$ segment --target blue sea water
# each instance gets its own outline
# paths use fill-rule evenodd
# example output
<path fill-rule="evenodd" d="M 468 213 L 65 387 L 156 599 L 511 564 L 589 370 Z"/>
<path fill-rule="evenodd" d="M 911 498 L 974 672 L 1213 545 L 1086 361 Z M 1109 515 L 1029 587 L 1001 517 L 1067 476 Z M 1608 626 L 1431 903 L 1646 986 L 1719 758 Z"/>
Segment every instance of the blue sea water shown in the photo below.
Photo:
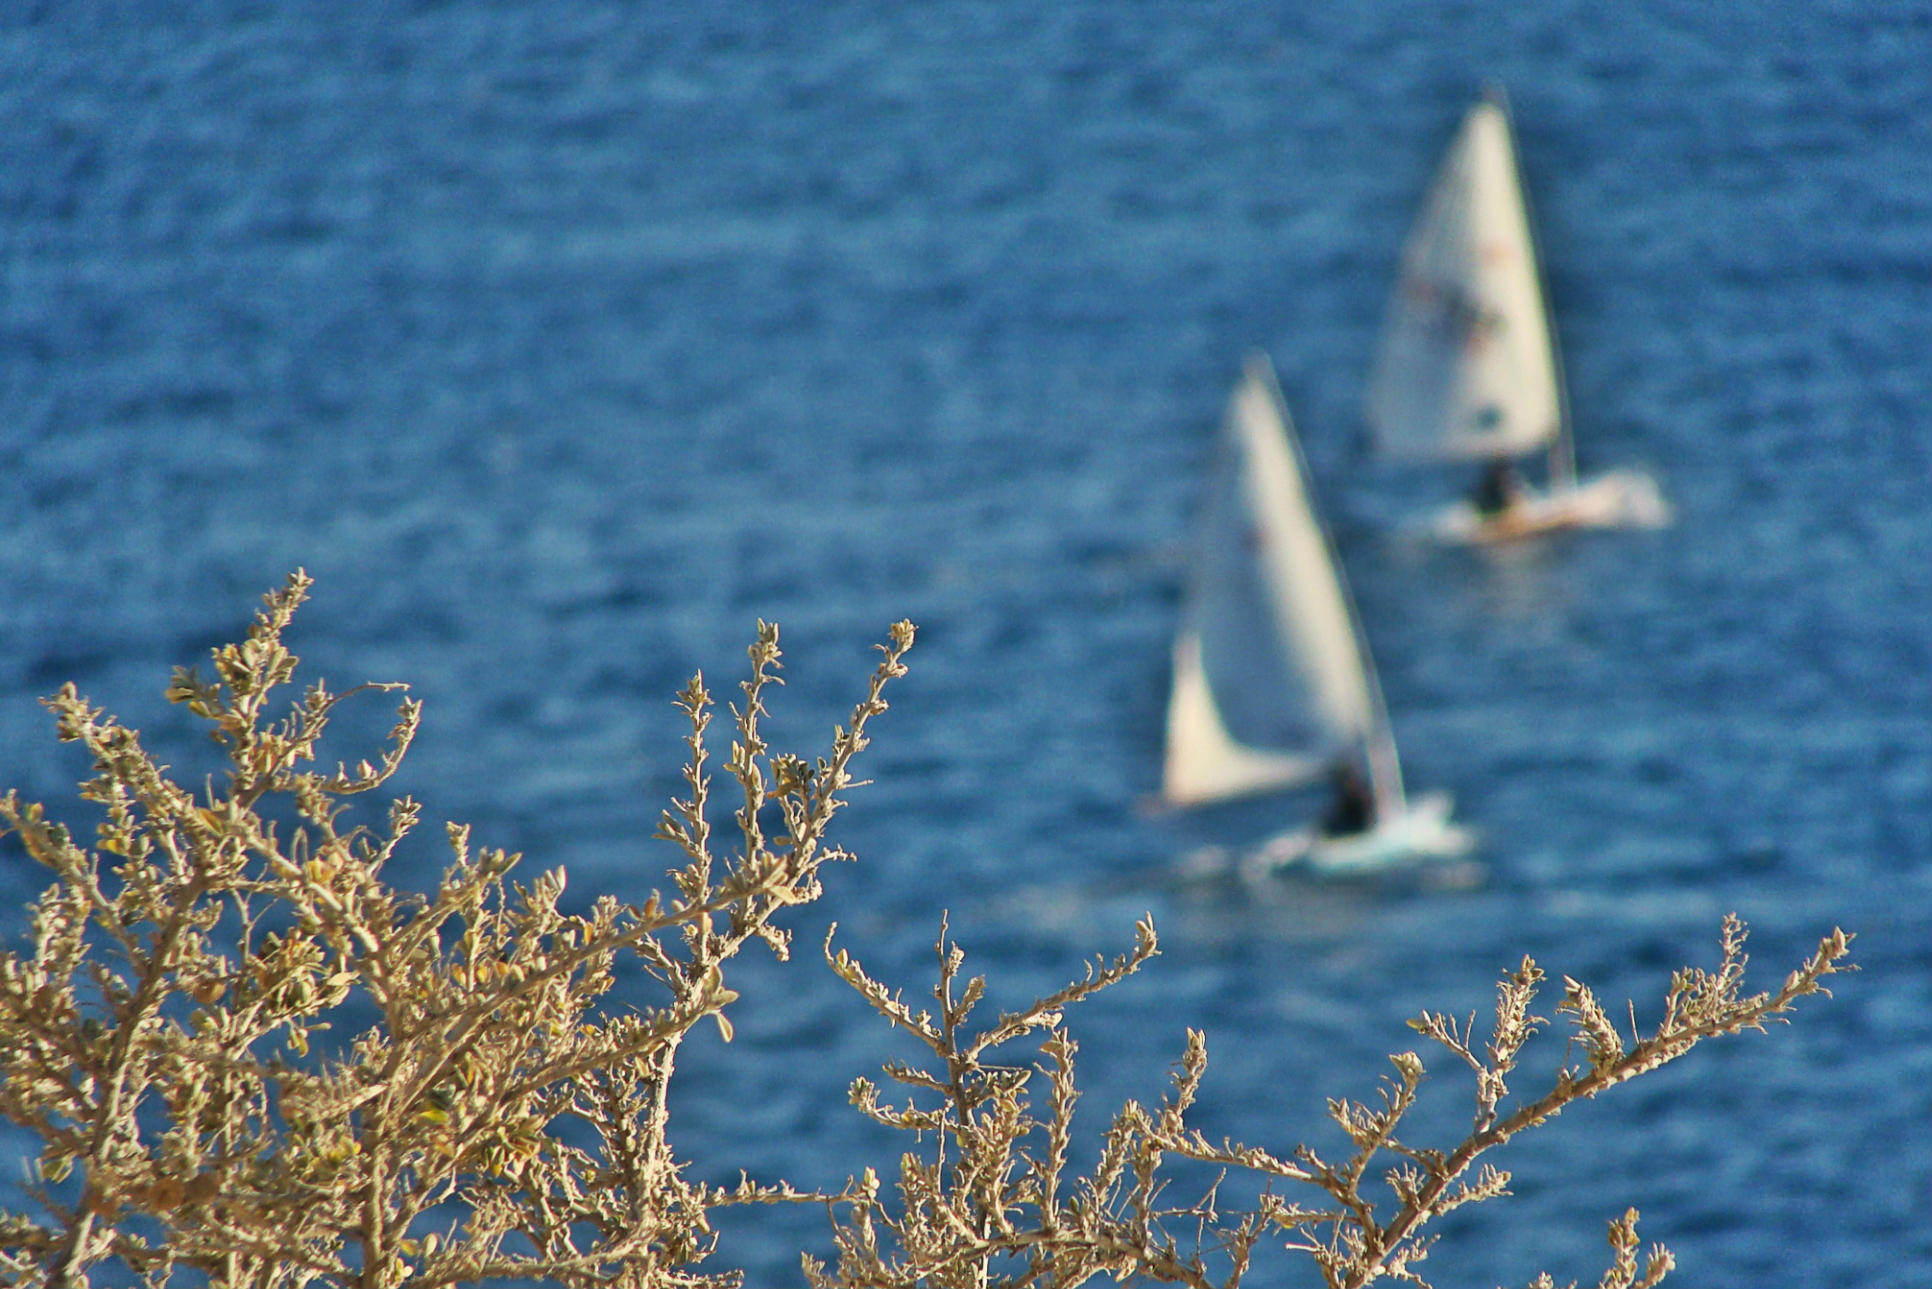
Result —
<path fill-rule="evenodd" d="M 1595 1279 L 1606 1220 L 1635 1205 L 1693 1284 L 1920 1286 L 1932 1281 L 1932 797 L 1932 17 L 1916 5 L 1226 4 L 555 6 L 502 3 L 8 7 L 0 13 L 0 784 L 65 805 L 85 769 L 33 700 L 71 679 L 185 767 L 208 768 L 201 737 L 159 699 L 169 669 L 240 633 L 259 595 L 299 564 L 320 580 L 292 643 L 330 681 L 408 680 L 428 711 L 401 788 L 542 866 L 567 865 L 573 895 L 646 893 L 672 856 L 646 837 L 678 780 L 676 687 L 697 668 L 727 694 L 759 617 L 782 623 L 789 667 L 775 722 L 782 742 L 817 747 L 857 694 L 888 622 L 909 616 L 922 634 L 841 828 L 859 858 L 798 921 L 799 961 L 747 964 L 734 1048 L 694 1041 L 676 1114 L 696 1172 L 831 1185 L 900 1148 L 845 1105 L 845 1083 L 900 1048 L 814 958 L 826 921 L 877 974 L 917 991 L 942 914 L 1007 1005 L 1056 986 L 1154 912 L 1165 954 L 1138 979 L 1077 1011 L 1088 1134 L 1122 1098 L 1156 1099 L 1188 1025 L 1207 1029 L 1213 1060 L 1197 1119 L 1210 1136 L 1339 1150 L 1322 1098 L 1368 1095 L 1417 1011 L 1479 1012 L 1524 951 L 1653 1017 L 1674 966 L 1712 963 L 1721 916 L 1742 913 L 1766 985 L 1837 924 L 1856 932 L 1861 971 L 1786 1027 L 1703 1050 L 1510 1146 L 1515 1197 L 1456 1213 L 1427 1268 L 1439 1284 Z M 1186 847 L 1294 821 L 1314 797 L 1188 819 L 1147 819 L 1186 535 L 1221 406 L 1248 348 L 1274 358 L 1371 641 L 1414 788 L 1449 788 L 1483 840 L 1475 879 L 1184 891 L 1168 880 Z M 1511 95 L 1585 470 L 1638 465 L 1658 474 L 1679 518 L 1664 532 L 1587 534 L 1491 555 L 1405 541 L 1400 520 L 1469 482 L 1360 453 L 1360 394 L 1399 244 L 1462 108 L 1489 82 Z M 830 1254 L 821 1214 L 805 1209 L 730 1219 L 719 1262 L 797 1284 L 796 1251 Z M 1440 1056 L 1427 1128 L 1453 1140 L 1467 1095 Z M 10 937 L 42 877 L 0 851 Z M 427 841 L 410 858 L 424 884 L 442 860 Z M 388 723 L 376 702 L 343 757 Z M 1286 1258 L 1253 1282 L 1308 1283 Z"/>

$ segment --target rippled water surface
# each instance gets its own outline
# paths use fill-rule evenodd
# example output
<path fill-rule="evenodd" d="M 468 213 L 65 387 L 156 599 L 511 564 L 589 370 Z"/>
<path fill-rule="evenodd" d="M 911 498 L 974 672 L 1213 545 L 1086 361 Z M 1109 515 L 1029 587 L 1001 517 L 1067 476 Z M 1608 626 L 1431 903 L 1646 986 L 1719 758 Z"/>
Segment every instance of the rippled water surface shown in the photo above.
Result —
<path fill-rule="evenodd" d="M 1122 1097 L 1156 1098 L 1189 1024 L 1208 1030 L 1213 1058 L 1199 1126 L 1282 1150 L 1303 1138 L 1334 1149 L 1322 1097 L 1368 1094 L 1417 1010 L 1478 1011 L 1523 951 L 1652 1017 L 1674 965 L 1712 962 L 1722 914 L 1741 912 L 1768 984 L 1835 923 L 1857 931 L 1862 971 L 1786 1029 L 1701 1052 L 1510 1147 L 1516 1198 L 1456 1214 L 1429 1268 L 1444 1285 L 1597 1277 L 1606 1220 L 1634 1204 L 1698 1285 L 1919 1287 L 1932 1280 L 1932 523 L 1927 332 L 1932 302 L 1932 25 L 1914 8 L 1477 3 L 1418 11 L 1391 5 L 669 6 L 489 4 L 230 6 L 227 14 L 0 12 L 0 784 L 61 802 L 85 769 L 33 701 L 70 678 L 199 774 L 204 744 L 158 697 L 168 671 L 240 632 L 257 596 L 300 564 L 320 579 L 293 643 L 329 680 L 407 679 L 429 711 L 403 786 L 439 816 L 570 871 L 572 895 L 646 892 L 670 856 L 644 839 L 677 779 L 676 685 L 700 667 L 726 692 L 759 617 L 782 622 L 790 660 L 776 724 L 787 742 L 818 741 L 856 696 L 887 623 L 910 616 L 923 632 L 842 831 L 860 858 L 799 921 L 800 961 L 747 967 L 736 1045 L 696 1044 L 677 1141 L 702 1175 L 831 1184 L 897 1150 L 843 1103 L 846 1082 L 894 1051 L 869 1011 L 814 961 L 825 921 L 882 976 L 918 988 L 942 909 L 1005 1003 L 1057 985 L 1153 911 L 1166 952 L 1148 973 L 1076 1014 L 1090 1133 Z M 1449 789 L 1484 840 L 1477 872 L 1371 884 L 1183 891 L 1168 880 L 1185 848 L 1289 822 L 1318 804 L 1295 796 L 1195 819 L 1147 819 L 1183 549 L 1209 442 L 1244 349 L 1277 364 L 1368 631 L 1414 787 Z M 1666 532 L 1583 535 L 1490 556 L 1404 540 L 1400 520 L 1468 480 L 1373 462 L 1356 451 L 1364 374 L 1401 237 L 1461 110 L 1487 81 L 1508 87 L 1539 225 L 1584 466 L 1652 469 L 1680 515 Z M 796 1249 L 830 1252 L 818 1213 L 734 1220 L 720 1258 L 766 1283 L 796 1283 Z M 1448 1138 L 1464 1115 L 1446 1058 L 1428 1126 Z M 15 906 L 42 881 L 8 848 L 0 875 Z"/>

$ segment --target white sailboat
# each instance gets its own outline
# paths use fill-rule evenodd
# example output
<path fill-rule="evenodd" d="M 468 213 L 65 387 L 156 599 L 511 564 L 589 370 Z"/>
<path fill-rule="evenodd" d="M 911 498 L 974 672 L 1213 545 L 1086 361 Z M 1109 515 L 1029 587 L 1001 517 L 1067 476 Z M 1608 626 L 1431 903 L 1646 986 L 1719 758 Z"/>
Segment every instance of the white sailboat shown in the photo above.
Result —
<path fill-rule="evenodd" d="M 1494 92 L 1467 113 L 1407 242 L 1370 384 L 1366 417 L 1381 451 L 1400 460 L 1504 460 L 1548 448 L 1548 488 L 1540 493 L 1524 488 L 1509 504 L 1486 511 L 1469 502 L 1438 517 L 1431 526 L 1441 537 L 1494 542 L 1570 527 L 1660 526 L 1670 515 L 1654 480 L 1639 471 L 1617 471 L 1579 482 L 1554 334 L 1545 304 L 1506 108 Z"/>
<path fill-rule="evenodd" d="M 1266 357 L 1250 356 L 1227 412 L 1219 458 L 1207 498 L 1180 630 L 1174 643 L 1162 794 L 1167 805 L 1190 806 L 1307 783 L 1325 777 L 1338 762 L 1365 768 L 1374 806 L 1366 830 L 1330 836 L 1311 826 L 1280 835 L 1243 861 L 1250 871 L 1301 860 L 1326 869 L 1368 868 L 1415 856 L 1458 854 L 1469 846 L 1468 834 L 1448 822 L 1452 802 L 1446 792 L 1408 799 L 1378 682 L 1328 539 L 1312 504 L 1299 448 Z"/>

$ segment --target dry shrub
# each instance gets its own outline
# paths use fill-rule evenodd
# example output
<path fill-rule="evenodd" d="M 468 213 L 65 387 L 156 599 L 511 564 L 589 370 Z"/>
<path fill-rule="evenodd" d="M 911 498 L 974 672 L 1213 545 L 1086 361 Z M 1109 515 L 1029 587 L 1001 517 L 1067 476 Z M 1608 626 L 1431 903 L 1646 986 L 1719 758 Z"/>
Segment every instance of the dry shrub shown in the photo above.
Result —
<path fill-rule="evenodd" d="M 0 827 L 56 877 L 32 910 L 32 949 L 0 954 L 0 1113 L 39 1137 L 29 1214 L 0 1216 L 0 1273 L 16 1284 L 433 1285 L 504 1280 L 624 1286 L 734 1286 L 737 1276 L 701 1269 L 718 1244 L 707 1215 L 725 1205 L 819 1201 L 833 1214 L 836 1264 L 803 1263 L 814 1289 L 913 1286 L 1073 1286 L 1098 1276 L 1234 1289 L 1264 1249 L 1309 1257 L 1331 1287 L 1421 1279 L 1430 1221 L 1462 1204 L 1505 1194 L 1509 1176 L 1479 1159 L 1516 1133 L 1717 1036 L 1765 1027 L 1843 966 L 1848 937 L 1836 931 L 1773 993 L 1743 993 L 1743 926 L 1727 919 L 1719 969 L 1678 972 L 1658 1028 L 1624 1037 L 1586 986 L 1569 980 L 1556 1012 L 1575 1038 L 1549 1089 L 1513 1099 L 1510 1084 L 1524 1041 L 1550 1022 L 1530 1011 L 1543 973 L 1529 960 L 1502 982 L 1490 1036 L 1434 1013 L 1411 1024 L 1476 1072 L 1476 1113 L 1467 1139 L 1447 1150 L 1412 1145 L 1397 1133 L 1424 1080 L 1421 1059 L 1401 1052 L 1374 1103 L 1330 1102 L 1350 1150 L 1333 1161 L 1304 1146 L 1283 1158 L 1232 1142 L 1211 1143 L 1184 1122 L 1206 1073 L 1205 1039 L 1193 1031 L 1164 1102 L 1119 1110 L 1089 1173 L 1069 1167 L 1076 1088 L 1066 1009 L 1135 972 L 1158 952 L 1150 920 L 1132 950 L 1049 997 L 974 1027 L 984 988 L 942 926 L 933 1006 L 915 1008 L 826 941 L 830 968 L 927 1054 L 885 1069 L 902 1101 L 860 1078 L 851 1098 L 872 1119 L 914 1134 L 890 1187 L 868 1166 L 838 1194 L 802 1194 L 782 1184 L 716 1188 L 692 1181 L 673 1153 L 665 1100 L 682 1038 L 708 1019 L 730 1037 L 728 963 L 754 939 L 787 956 L 781 911 L 819 898 L 821 866 L 846 857 L 825 835 L 914 632 L 896 625 L 864 697 L 821 758 L 773 752 L 759 731 L 779 661 L 776 629 L 760 623 L 724 769 L 735 790 L 728 844 L 714 836 L 708 693 L 697 677 L 678 700 L 690 723 L 687 795 L 665 811 L 658 835 L 682 852 L 665 894 L 564 913 L 562 870 L 512 883 L 516 855 L 473 847 L 467 829 L 450 826 L 451 864 L 428 896 L 390 886 L 383 871 L 421 814 L 407 797 L 390 802 L 383 827 L 349 823 L 348 799 L 380 788 L 401 764 L 422 712 L 408 699 L 377 762 L 318 769 L 319 742 L 342 695 L 314 684 L 276 720 L 269 707 L 297 666 L 282 637 L 311 583 L 300 572 L 269 597 L 243 642 L 214 650 L 212 680 L 178 670 L 167 696 L 209 724 L 230 764 L 198 793 L 174 782 L 132 732 L 66 688 L 49 700 L 62 740 L 81 742 L 95 761 L 81 794 L 103 812 L 91 847 L 12 792 L 0 798 Z M 1169 1199 L 1168 1157 L 1211 1165 L 1257 1182 L 1258 1203 L 1224 1213 L 1214 1190 L 1185 1204 Z M 1672 1264 L 1661 1248 L 1640 1257 L 1634 1211 L 1612 1225 L 1608 1286 L 1655 1285 Z M 609 1005 L 621 958 L 641 966 L 657 993 L 644 1008 Z M 1018 1044 L 1038 1052 L 1029 1064 L 994 1059 Z"/>

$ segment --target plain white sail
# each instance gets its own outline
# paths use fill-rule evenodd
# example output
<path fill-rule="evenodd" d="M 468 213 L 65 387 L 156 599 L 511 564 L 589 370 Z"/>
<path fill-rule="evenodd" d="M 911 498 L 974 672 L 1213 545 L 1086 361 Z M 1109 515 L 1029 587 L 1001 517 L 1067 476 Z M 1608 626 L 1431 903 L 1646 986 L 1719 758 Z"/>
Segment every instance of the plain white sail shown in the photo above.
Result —
<path fill-rule="evenodd" d="M 1379 692 L 1327 539 L 1311 503 L 1299 451 L 1267 359 L 1252 356 L 1230 402 L 1174 654 L 1174 679 L 1168 710 L 1163 794 L 1170 804 L 1189 805 L 1310 781 L 1341 757 L 1368 754 L 1378 813 L 1399 813 L 1403 804 L 1400 776 Z"/>
<path fill-rule="evenodd" d="M 1414 459 L 1477 458 L 1521 454 L 1552 444 L 1565 434 L 1558 373 L 1507 116 L 1500 103 L 1489 97 L 1472 108 L 1465 118 L 1404 249 L 1400 277 L 1390 307 L 1370 387 L 1366 415 L 1380 447 L 1393 457 Z M 1553 470 L 1564 474 L 1566 464 L 1553 458 Z"/>

